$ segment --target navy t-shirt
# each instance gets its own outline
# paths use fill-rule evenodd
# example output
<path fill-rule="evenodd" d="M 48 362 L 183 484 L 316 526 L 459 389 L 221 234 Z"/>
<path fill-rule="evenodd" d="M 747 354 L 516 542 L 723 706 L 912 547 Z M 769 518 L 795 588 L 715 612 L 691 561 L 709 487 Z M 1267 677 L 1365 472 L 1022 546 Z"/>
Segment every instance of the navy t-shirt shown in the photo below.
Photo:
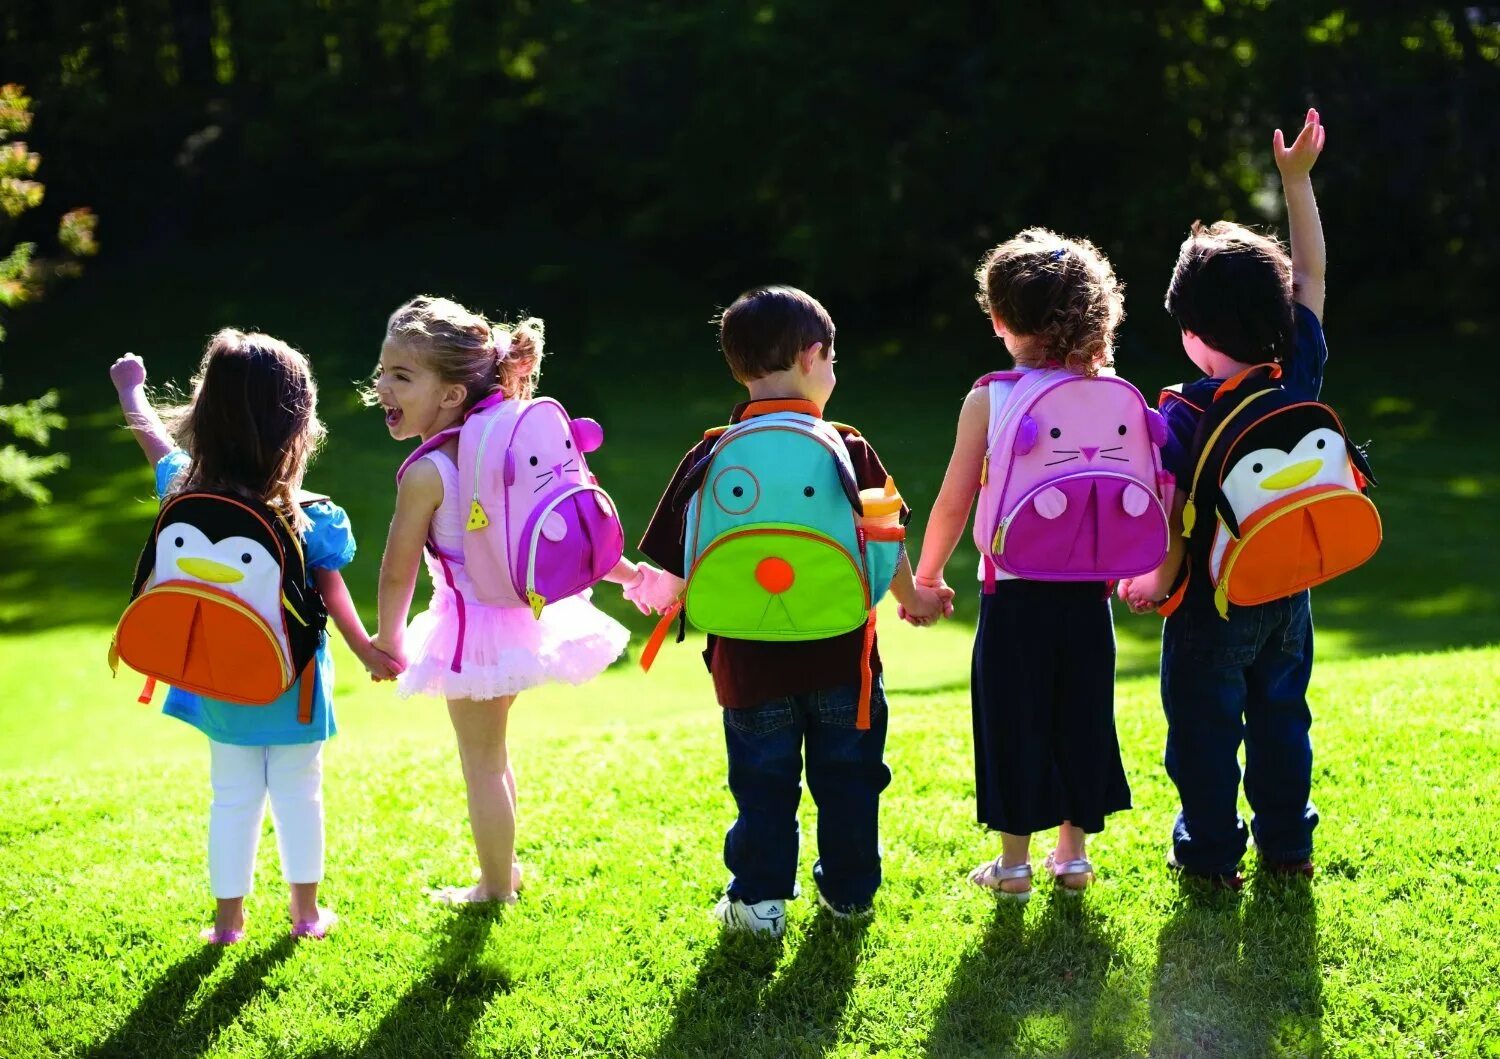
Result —
<path fill-rule="evenodd" d="M 1162 412 L 1168 427 L 1168 438 L 1162 449 L 1163 466 L 1176 477 L 1179 488 L 1190 489 L 1193 466 L 1191 461 L 1193 444 L 1202 411 L 1207 408 L 1224 379 L 1205 378 L 1183 384 L 1181 391 L 1183 400 L 1166 402 Z M 1328 354 L 1323 330 L 1317 315 L 1298 302 L 1294 307 L 1295 334 L 1292 354 L 1282 362 L 1282 383 L 1288 392 L 1303 399 L 1317 400 L 1320 394 Z"/>

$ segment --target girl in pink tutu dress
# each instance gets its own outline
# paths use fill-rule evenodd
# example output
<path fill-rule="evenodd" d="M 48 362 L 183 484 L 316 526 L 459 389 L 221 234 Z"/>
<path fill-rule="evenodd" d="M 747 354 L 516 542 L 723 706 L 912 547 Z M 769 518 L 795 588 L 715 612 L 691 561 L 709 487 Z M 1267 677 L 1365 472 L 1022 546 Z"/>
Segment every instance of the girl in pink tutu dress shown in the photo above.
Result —
<path fill-rule="evenodd" d="M 398 679 L 399 695 L 428 694 L 444 697 L 457 738 L 480 872 L 477 884 L 436 889 L 432 897 L 444 903 L 513 902 L 523 880 L 514 855 L 516 788 L 505 739 L 508 713 L 519 691 L 552 681 L 581 684 L 598 675 L 623 652 L 628 629 L 595 608 L 584 594 L 550 602 L 536 619 L 529 608 L 478 604 L 460 560 L 469 507 L 457 481 L 458 438 L 454 437 L 410 464 L 399 481 L 395 511 L 382 563 L 379 593 L 379 629 L 372 642 L 405 667 Z M 389 320 L 373 391 L 394 439 L 428 438 L 461 423 L 467 410 L 494 393 L 525 400 L 533 397 L 543 354 L 542 320 L 528 319 L 507 328 L 446 299 L 419 296 L 398 309 Z M 424 558 L 434 587 L 430 607 L 406 624 L 419 568 Z M 623 559 L 606 577 L 637 594 L 643 580 L 635 565 Z M 462 660 L 459 668 L 452 665 L 460 631 L 459 594 L 463 596 Z M 429 542 L 447 557 L 447 572 L 427 547 Z"/>

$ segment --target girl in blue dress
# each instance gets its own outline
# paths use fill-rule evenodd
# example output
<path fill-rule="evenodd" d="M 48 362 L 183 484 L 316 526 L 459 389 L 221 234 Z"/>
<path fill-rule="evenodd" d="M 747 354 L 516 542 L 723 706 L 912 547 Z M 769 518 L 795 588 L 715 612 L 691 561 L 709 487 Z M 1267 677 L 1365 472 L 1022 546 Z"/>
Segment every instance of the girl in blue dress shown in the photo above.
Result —
<path fill-rule="evenodd" d="M 299 494 L 305 470 L 325 432 L 316 414 L 316 389 L 305 356 L 268 335 L 224 329 L 210 339 L 187 407 L 169 414 L 175 428 L 170 432 L 145 392 L 145 363 L 132 354 L 118 360 L 109 370 L 128 424 L 155 472 L 159 499 L 185 488 L 221 490 L 259 499 L 293 522 L 303 547 L 310 585 L 320 590 L 330 618 L 375 679 L 394 678 L 392 662 L 371 645 L 339 571 L 354 558 L 355 544 L 346 512 L 327 499 L 310 502 Z M 195 726 L 209 738 L 213 797 L 209 817 L 209 875 L 216 902 L 215 922 L 200 935 L 209 944 L 231 945 L 245 938 L 244 899 L 250 892 L 266 799 L 270 800 L 285 878 L 290 888 L 289 913 L 294 937 L 323 938 L 336 921 L 335 913 L 318 905 L 317 890 L 323 874 L 322 746 L 336 731 L 332 702 L 333 666 L 324 632 L 309 677 L 314 683 L 310 724 L 298 719 L 300 680 L 268 706 L 247 707 L 171 688 L 162 712 Z"/>

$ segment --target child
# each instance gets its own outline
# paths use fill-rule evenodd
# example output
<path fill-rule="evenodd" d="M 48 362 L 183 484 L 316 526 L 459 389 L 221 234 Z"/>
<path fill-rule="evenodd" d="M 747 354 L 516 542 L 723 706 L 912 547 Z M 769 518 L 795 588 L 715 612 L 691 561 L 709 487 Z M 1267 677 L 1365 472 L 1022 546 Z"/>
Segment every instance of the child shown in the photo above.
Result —
<path fill-rule="evenodd" d="M 371 646 L 339 571 L 354 558 L 355 544 L 346 514 L 332 501 L 299 502 L 298 494 L 306 468 L 325 432 L 316 414 L 316 390 L 305 356 L 269 335 L 224 329 L 210 339 L 187 407 L 171 414 L 177 446 L 145 393 L 145 363 L 129 353 L 109 369 L 127 422 L 155 472 L 159 498 L 190 488 L 220 490 L 262 500 L 296 525 L 312 580 L 347 644 L 377 680 L 395 676 L 391 661 Z M 290 887 L 290 915 L 294 937 L 323 938 L 337 917 L 317 904 L 317 889 L 323 873 L 322 746 L 336 731 L 332 707 L 333 667 L 324 634 L 317 651 L 312 702 L 311 724 L 298 720 L 298 685 L 267 706 L 247 707 L 172 688 L 162 711 L 194 726 L 210 738 L 212 799 L 209 827 L 209 871 L 217 906 L 214 923 L 200 935 L 210 944 L 232 945 L 245 937 L 244 899 L 250 892 L 266 799 L 269 794 L 285 877 Z"/>
<path fill-rule="evenodd" d="M 1021 580 L 995 570 L 993 590 L 982 594 L 973 655 L 971 692 L 978 820 L 1001 835 L 1001 855 L 972 871 L 970 882 L 1023 902 L 1031 893 L 1031 834 L 1058 826 L 1058 841 L 1045 863 L 1055 882 L 1074 894 L 1089 886 L 1094 874 L 1085 849 L 1085 834 L 1102 830 L 1107 814 L 1130 808 L 1130 794 L 1122 766 L 1113 716 L 1115 645 L 1108 589 L 1103 581 L 1066 582 Z M 1109 262 L 1092 244 L 1033 227 L 991 250 L 978 268 L 979 300 L 1019 371 L 1053 368 L 1093 377 L 1111 368 L 1113 334 L 1123 314 L 1123 295 Z M 992 416 L 988 386 L 971 390 L 960 412 L 954 450 L 925 534 L 916 582 L 952 598 L 942 572 L 965 528 L 982 477 Z M 991 459 L 991 467 L 1003 467 L 1008 461 Z"/>
<path fill-rule="evenodd" d="M 479 604 L 461 559 L 469 506 L 458 482 L 458 438 L 453 437 L 412 463 L 399 482 L 394 516 L 382 561 L 376 645 L 406 667 L 398 682 L 399 695 L 422 693 L 445 696 L 458 743 L 480 873 L 476 885 L 439 888 L 430 896 L 442 903 L 514 902 L 523 880 L 514 856 L 516 788 L 506 743 L 507 716 L 518 692 L 549 681 L 587 682 L 621 655 L 629 632 L 580 595 L 553 601 L 535 619 L 529 608 Z M 525 401 L 535 393 L 543 351 L 542 321 L 529 318 L 509 329 L 444 298 L 416 297 L 395 311 L 389 320 L 374 391 L 393 439 L 428 439 L 462 422 L 466 412 L 492 393 Z M 433 591 L 430 607 L 405 626 L 419 566 L 427 546 L 426 560 Z M 639 582 L 634 565 L 622 560 L 606 577 L 620 583 Z M 462 634 L 461 665 L 453 663 Z M 447 571 L 431 549 L 447 557 Z"/>
<path fill-rule="evenodd" d="M 820 858 L 813 867 L 819 905 L 839 917 L 868 914 L 881 879 L 878 827 L 879 796 L 891 778 L 882 756 L 888 722 L 879 657 L 872 640 L 868 662 L 872 673 L 867 728 L 857 723 L 866 629 L 829 638 L 776 642 L 710 636 L 704 655 L 722 711 L 728 759 L 728 782 L 739 813 L 725 840 L 724 859 L 732 878 L 714 913 L 727 928 L 782 935 L 786 901 L 797 894 L 798 807 L 804 742 L 808 785 L 819 808 L 818 839 Z M 834 324 L 823 306 L 808 294 L 790 287 L 763 287 L 742 294 L 720 317 L 720 342 L 733 377 L 747 388 L 750 400 L 733 408 L 732 424 L 768 412 L 792 410 L 819 418 L 835 386 Z M 663 568 L 644 567 L 644 585 L 628 594 L 651 609 L 662 610 L 683 590 L 686 495 L 682 485 L 713 450 L 716 439 L 705 439 L 688 452 L 676 470 L 641 541 L 640 551 Z M 888 474 L 872 447 L 851 428 L 839 428 L 859 488 L 883 489 Z M 929 622 L 942 611 L 934 593 L 916 590 L 904 553 L 896 565 L 891 591 L 917 622 Z M 795 568 L 781 559 L 767 559 L 755 568 L 755 576 L 771 594 L 789 590 L 796 577 Z M 744 484 L 725 483 L 723 489 L 753 507 L 760 486 L 741 468 Z"/>
<path fill-rule="evenodd" d="M 1246 828 L 1237 811 L 1240 741 L 1245 745 L 1244 790 L 1254 812 L 1252 828 L 1262 864 L 1273 871 L 1312 877 L 1312 833 L 1319 817 L 1309 797 L 1311 776 L 1310 716 L 1306 696 L 1314 653 L 1308 592 L 1256 606 L 1229 608 L 1227 621 L 1216 613 L 1208 576 L 1189 577 L 1182 604 L 1164 622 L 1161 691 L 1168 725 L 1165 764 L 1182 800 L 1169 866 L 1234 890 L 1243 884 L 1238 868 L 1247 844 Z M 1193 471 L 1195 433 L 1200 416 L 1224 381 L 1256 364 L 1279 361 L 1283 386 L 1291 393 L 1315 401 L 1320 393 L 1327 353 L 1320 321 L 1324 302 L 1326 253 L 1310 176 L 1326 136 L 1316 110 L 1309 110 L 1301 133 L 1289 149 L 1276 129 L 1273 153 L 1282 178 L 1291 237 L 1290 257 L 1279 242 L 1230 221 L 1195 227 L 1182 245 L 1165 304 L 1181 328 L 1184 351 L 1205 377 L 1181 386 L 1180 398 L 1163 404 L 1170 434 L 1163 456 L 1179 483 L 1171 553 L 1157 572 L 1121 584 L 1121 594 L 1137 611 L 1154 607 L 1176 586 L 1186 553 L 1181 532 L 1183 503 Z"/>

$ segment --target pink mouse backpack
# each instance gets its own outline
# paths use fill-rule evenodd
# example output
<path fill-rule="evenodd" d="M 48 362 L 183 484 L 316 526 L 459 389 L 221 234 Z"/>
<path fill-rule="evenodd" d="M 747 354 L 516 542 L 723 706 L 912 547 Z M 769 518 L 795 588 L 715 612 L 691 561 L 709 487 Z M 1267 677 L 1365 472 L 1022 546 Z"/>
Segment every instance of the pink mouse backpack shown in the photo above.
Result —
<path fill-rule="evenodd" d="M 990 373 L 974 384 L 989 390 L 989 423 L 974 534 L 984 565 L 985 592 L 992 591 L 997 569 L 1025 579 L 1049 581 L 1106 581 L 1141 575 L 1155 569 L 1166 555 L 1172 479 L 1161 467 L 1160 446 L 1166 437 L 1166 423 L 1131 384 L 1115 376 L 1088 377 L 1057 369 Z"/>
<path fill-rule="evenodd" d="M 402 463 L 397 479 L 417 460 L 456 434 L 459 439 L 458 479 L 468 514 L 461 557 L 444 554 L 428 542 L 452 582 L 448 564 L 461 561 L 473 585 L 477 603 L 502 606 L 528 606 L 539 619 L 545 604 L 582 592 L 603 578 L 623 557 L 624 534 L 614 503 L 590 472 L 584 455 L 602 445 L 603 428 L 593 419 L 572 419 L 554 399 L 508 400 L 496 393 L 470 409 L 461 427 L 448 428 L 422 444 Z"/>

